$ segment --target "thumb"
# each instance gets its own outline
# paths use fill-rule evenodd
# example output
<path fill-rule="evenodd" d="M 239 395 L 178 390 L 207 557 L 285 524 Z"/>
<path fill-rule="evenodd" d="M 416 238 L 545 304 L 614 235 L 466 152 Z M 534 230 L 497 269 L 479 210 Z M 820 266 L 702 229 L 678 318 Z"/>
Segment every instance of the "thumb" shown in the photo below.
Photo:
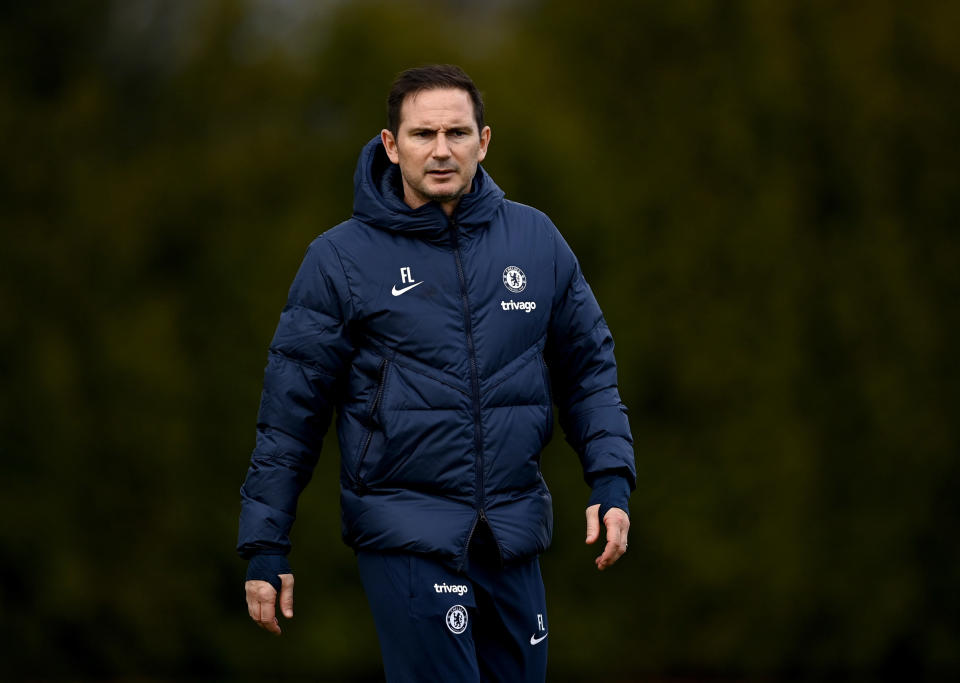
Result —
<path fill-rule="evenodd" d="M 293 574 L 280 574 L 279 577 L 281 580 L 281 590 L 279 598 L 282 614 L 288 619 L 293 617 L 293 598 L 294 578 Z"/>
<path fill-rule="evenodd" d="M 586 536 L 585 543 L 591 544 L 597 541 L 599 537 L 599 512 L 600 504 L 596 504 L 586 508 Z"/>

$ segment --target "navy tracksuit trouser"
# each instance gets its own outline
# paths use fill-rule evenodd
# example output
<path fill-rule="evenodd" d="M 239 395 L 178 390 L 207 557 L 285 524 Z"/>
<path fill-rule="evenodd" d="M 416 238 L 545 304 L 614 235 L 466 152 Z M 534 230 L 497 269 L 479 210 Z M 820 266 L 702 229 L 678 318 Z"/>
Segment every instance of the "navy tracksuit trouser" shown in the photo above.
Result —
<path fill-rule="evenodd" d="M 504 567 L 499 564 L 492 538 L 483 529 L 472 544 L 466 567 L 459 573 L 428 557 L 404 553 L 358 552 L 359 573 L 373 614 L 388 683 L 475 683 L 491 681 L 517 683 L 544 683 L 546 675 L 548 627 L 543 584 L 537 558 Z"/>

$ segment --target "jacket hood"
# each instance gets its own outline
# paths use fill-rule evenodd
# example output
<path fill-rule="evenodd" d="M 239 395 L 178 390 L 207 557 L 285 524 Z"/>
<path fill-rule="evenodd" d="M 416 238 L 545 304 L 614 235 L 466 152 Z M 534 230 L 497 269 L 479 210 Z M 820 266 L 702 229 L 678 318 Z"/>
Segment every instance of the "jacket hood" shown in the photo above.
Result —
<path fill-rule="evenodd" d="M 390 162 L 379 135 L 365 145 L 360 155 L 354 178 L 354 203 L 353 214 L 355 218 L 378 228 L 426 238 L 446 235 L 448 220 L 439 203 L 432 201 L 416 209 L 412 209 L 403 201 L 403 188 L 399 166 Z M 487 224 L 502 204 L 504 193 L 479 164 L 471 191 L 462 196 L 453 216 L 459 225 L 467 229 Z"/>

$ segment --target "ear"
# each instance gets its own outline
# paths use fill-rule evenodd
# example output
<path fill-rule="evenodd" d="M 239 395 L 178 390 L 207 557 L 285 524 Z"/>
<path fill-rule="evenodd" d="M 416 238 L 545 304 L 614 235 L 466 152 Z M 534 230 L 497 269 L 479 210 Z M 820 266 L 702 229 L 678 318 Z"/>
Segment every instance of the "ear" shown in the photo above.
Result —
<path fill-rule="evenodd" d="M 399 163 L 399 157 L 396 140 L 392 132 L 386 128 L 381 131 L 381 139 L 389 159 L 392 163 L 397 164 Z"/>
<path fill-rule="evenodd" d="M 491 130 L 489 126 L 485 126 L 480 133 L 480 145 L 478 157 L 478 162 L 482 162 L 486 156 L 487 150 L 491 137 Z"/>

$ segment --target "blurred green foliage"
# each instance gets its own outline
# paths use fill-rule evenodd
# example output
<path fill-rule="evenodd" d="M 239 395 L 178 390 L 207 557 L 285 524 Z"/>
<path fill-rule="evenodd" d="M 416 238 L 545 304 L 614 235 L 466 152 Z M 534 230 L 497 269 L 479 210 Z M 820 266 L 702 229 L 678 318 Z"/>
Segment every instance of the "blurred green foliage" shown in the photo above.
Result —
<path fill-rule="evenodd" d="M 696 675 L 759 676 L 889 675 L 915 678 L 959 675 L 960 453 L 957 342 L 960 75 L 959 6 L 934 2 L 717 1 L 420 3 L 129 0 L 121 2 L 5 3 L 0 11 L 0 216 L 4 230 L 0 258 L 0 591 L 5 677 L 376 678 L 379 665 L 374 632 L 349 549 L 339 542 L 336 441 L 330 438 L 294 529 L 298 617 L 274 640 L 248 623 L 242 596 L 243 566 L 233 552 L 240 485 L 252 443 L 265 351 L 298 262 L 311 238 L 350 215 L 355 155 L 383 124 L 385 94 L 395 73 L 411 65 L 447 60 L 462 65 L 483 88 L 494 135 L 486 166 L 509 196 L 550 213 L 579 256 L 617 339 L 622 388 L 636 436 L 640 486 L 632 501 L 631 551 L 613 570 L 598 576 L 581 541 L 586 492 L 574 455 L 558 437 L 543 458 L 556 503 L 556 542 L 542 562 L 551 608 L 551 680 Z"/>

